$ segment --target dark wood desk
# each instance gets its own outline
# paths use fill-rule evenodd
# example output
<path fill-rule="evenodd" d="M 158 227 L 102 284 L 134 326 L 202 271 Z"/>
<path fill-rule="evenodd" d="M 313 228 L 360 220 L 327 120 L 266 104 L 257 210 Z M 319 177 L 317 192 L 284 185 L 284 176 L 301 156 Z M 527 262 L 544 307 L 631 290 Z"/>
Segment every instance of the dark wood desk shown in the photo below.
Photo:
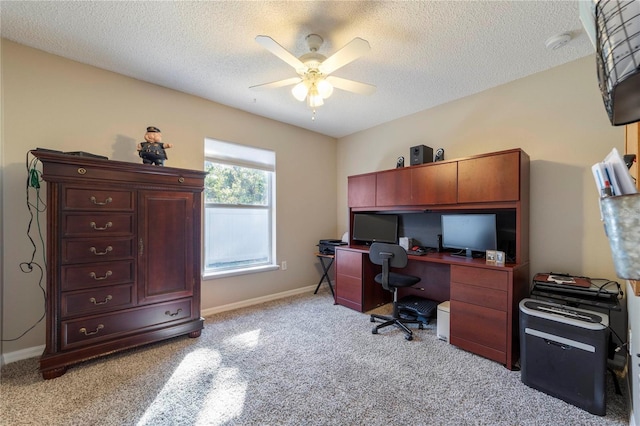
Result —
<path fill-rule="evenodd" d="M 501 363 L 512 370 L 519 359 L 518 314 L 518 302 L 528 296 L 529 263 L 509 264 L 505 266 L 487 265 L 484 259 L 468 259 L 444 253 L 431 253 L 423 256 L 409 255 L 409 263 L 401 272 L 418 276 L 422 279 L 416 286 L 400 290 L 399 295 L 413 294 L 439 302 L 450 300 L 450 341 L 453 345 Z M 367 246 L 344 246 L 336 248 L 336 303 L 363 312 L 367 311 L 390 301 L 390 293 L 384 291 L 373 279 L 379 271 L 379 267 L 369 262 Z"/>

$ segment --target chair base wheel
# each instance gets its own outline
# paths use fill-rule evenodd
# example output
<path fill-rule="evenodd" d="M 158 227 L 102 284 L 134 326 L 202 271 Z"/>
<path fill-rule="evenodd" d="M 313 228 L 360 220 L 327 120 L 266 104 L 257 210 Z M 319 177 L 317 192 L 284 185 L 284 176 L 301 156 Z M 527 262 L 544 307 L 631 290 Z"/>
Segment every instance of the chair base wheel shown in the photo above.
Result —
<path fill-rule="evenodd" d="M 413 336 L 411 335 L 407 335 L 406 334 L 405 339 L 409 341 L 413 340 Z"/>
<path fill-rule="evenodd" d="M 372 330 L 372 334 L 378 334 L 378 330 L 377 328 L 373 328 Z"/>

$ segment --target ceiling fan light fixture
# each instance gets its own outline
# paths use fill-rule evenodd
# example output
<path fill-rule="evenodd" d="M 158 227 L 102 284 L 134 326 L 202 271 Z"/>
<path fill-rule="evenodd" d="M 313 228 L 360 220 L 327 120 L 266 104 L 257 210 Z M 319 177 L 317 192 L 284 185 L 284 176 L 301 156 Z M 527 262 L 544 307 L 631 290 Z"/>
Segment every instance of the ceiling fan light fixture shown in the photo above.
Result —
<path fill-rule="evenodd" d="M 317 86 L 318 93 L 325 99 L 329 97 L 333 92 L 333 85 L 326 80 L 324 79 L 323 79 L 318 82 L 316 86 Z"/>
<path fill-rule="evenodd" d="M 296 99 L 301 102 L 304 101 L 307 96 L 308 92 L 308 90 L 307 86 L 304 82 L 300 82 L 293 87 L 291 92 Z"/>
<path fill-rule="evenodd" d="M 307 102 L 309 107 L 314 108 L 320 106 L 324 104 L 323 98 L 318 91 L 318 90 L 315 84 L 314 83 L 309 90 L 307 98 Z"/>

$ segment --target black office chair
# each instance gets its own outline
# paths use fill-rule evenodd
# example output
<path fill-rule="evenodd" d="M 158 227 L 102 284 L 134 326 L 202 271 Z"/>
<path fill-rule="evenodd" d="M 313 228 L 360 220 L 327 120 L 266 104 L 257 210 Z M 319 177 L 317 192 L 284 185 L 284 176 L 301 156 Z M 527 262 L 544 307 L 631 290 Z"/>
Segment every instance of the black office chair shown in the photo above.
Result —
<path fill-rule="evenodd" d="M 377 319 L 384 322 L 378 325 L 373 328 L 372 333 L 377 334 L 380 329 L 388 326 L 393 325 L 401 329 L 405 332 L 405 339 L 409 340 L 413 340 L 413 334 L 406 324 L 418 324 L 420 329 L 424 329 L 422 321 L 410 319 L 401 318 L 399 314 L 397 288 L 402 287 L 409 287 L 414 285 L 420 281 L 420 277 L 418 277 L 391 272 L 389 268 L 404 268 L 407 264 L 408 258 L 405 250 L 397 244 L 373 243 L 370 248 L 369 253 L 369 257 L 371 262 L 378 265 L 382 265 L 382 272 L 375 277 L 375 281 L 383 286 L 384 289 L 393 293 L 393 317 L 375 314 L 372 314 L 370 321 L 375 323 Z"/>

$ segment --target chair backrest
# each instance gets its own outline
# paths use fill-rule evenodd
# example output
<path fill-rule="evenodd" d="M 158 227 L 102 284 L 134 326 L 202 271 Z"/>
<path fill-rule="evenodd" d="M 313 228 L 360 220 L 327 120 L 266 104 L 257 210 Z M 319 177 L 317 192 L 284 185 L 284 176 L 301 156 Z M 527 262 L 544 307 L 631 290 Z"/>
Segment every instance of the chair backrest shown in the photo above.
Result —
<path fill-rule="evenodd" d="M 404 268 L 407 264 L 408 260 L 406 252 L 402 247 L 396 244 L 380 243 L 373 243 L 370 248 L 369 253 L 369 257 L 371 262 L 378 265 L 382 265 L 381 283 L 383 288 L 388 291 L 392 291 L 389 286 L 389 277 L 390 267 L 399 268 Z"/>
<path fill-rule="evenodd" d="M 408 259 L 406 251 L 400 246 L 396 244 L 382 243 L 375 242 L 371 246 L 369 252 L 369 257 L 372 263 L 379 265 L 384 265 L 384 260 L 389 260 L 389 267 L 399 268 L 403 268 L 407 265 Z"/>

